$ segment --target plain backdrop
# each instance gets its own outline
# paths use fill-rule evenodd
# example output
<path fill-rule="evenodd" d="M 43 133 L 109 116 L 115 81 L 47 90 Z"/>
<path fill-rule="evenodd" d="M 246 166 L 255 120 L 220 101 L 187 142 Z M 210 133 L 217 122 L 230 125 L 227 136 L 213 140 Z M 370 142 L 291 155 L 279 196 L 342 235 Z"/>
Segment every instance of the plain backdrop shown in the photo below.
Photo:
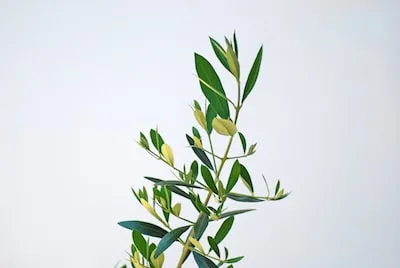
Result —
<path fill-rule="evenodd" d="M 211 35 L 222 43 L 224 36 L 237 32 L 241 65 L 244 81 L 260 44 L 264 44 L 264 56 L 259 79 L 240 116 L 238 127 L 247 137 L 249 143 L 258 142 L 256 154 L 245 161 L 259 194 L 265 193 L 262 175 L 273 185 L 277 179 L 292 193 L 286 200 L 252 205 L 229 202 L 229 209 L 256 207 L 256 211 L 236 218 L 231 235 L 222 243 L 230 248 L 231 256 L 247 256 L 235 267 L 282 267 L 286 268 L 325 267 L 400 267 L 400 196 L 400 139 L 400 75 L 400 14 L 399 1 L 313 1 L 309 0 L 261 1 L 124 1 L 120 0 L 108 1 L 2 1 L 0 7 L 0 267 L 56 267 L 61 268 L 90 267 L 111 267 L 126 259 L 131 241 L 130 232 L 118 226 L 117 221 L 137 219 L 153 221 L 133 197 L 130 188 L 149 184 L 142 179 L 144 175 L 163 177 L 172 176 L 167 167 L 153 159 L 136 145 L 137 135 L 157 126 L 174 151 L 177 164 L 189 163 L 193 156 L 186 143 L 185 135 L 195 123 L 190 106 L 193 99 L 203 99 L 195 73 L 193 52 L 198 52 L 211 60 L 223 80 L 227 94 L 235 94 L 233 81 L 213 55 L 208 39 Z M 166 268 L 175 267 L 180 248 L 175 246 L 167 251 Z M 191 206 L 184 206 L 182 213 L 191 216 Z M 237 139 L 232 152 L 241 152 Z M 196 267 L 190 257 L 186 267 Z M 227 142 L 222 137 L 220 149 Z"/>

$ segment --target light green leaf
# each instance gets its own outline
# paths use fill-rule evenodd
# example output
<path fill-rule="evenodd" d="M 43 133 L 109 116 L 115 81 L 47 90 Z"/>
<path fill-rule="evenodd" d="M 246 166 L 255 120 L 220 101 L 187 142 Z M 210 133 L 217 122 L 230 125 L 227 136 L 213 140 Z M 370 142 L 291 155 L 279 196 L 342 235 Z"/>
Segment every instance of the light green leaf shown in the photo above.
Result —
<path fill-rule="evenodd" d="M 181 227 L 178 228 L 173 230 L 165 235 L 160 241 L 156 249 L 154 254 L 154 258 L 156 258 L 172 245 L 183 233 L 187 231 L 190 226 L 190 225 Z"/>
<path fill-rule="evenodd" d="M 242 104 L 244 101 L 248 96 L 252 90 L 257 80 L 259 72 L 262 59 L 263 50 L 263 46 L 262 45 L 258 52 L 255 60 L 249 74 L 246 82 L 242 99 Z"/>
<path fill-rule="evenodd" d="M 211 64 L 202 56 L 196 53 L 195 54 L 195 62 L 197 74 L 198 76 L 203 82 L 200 81 L 200 85 L 203 93 L 210 103 L 211 105 L 220 117 L 226 119 L 230 117 L 229 108 L 225 93 L 220 80 L 217 74 Z M 215 89 L 218 93 L 214 92 Z"/>

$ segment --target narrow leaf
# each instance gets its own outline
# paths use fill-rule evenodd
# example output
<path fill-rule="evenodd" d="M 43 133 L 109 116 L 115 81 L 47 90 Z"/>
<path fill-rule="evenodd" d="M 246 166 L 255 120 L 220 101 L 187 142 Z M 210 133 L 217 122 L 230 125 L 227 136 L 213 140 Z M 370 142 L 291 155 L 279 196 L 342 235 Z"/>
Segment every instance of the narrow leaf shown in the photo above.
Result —
<path fill-rule="evenodd" d="M 229 68 L 226 56 L 226 53 L 222 46 L 215 40 L 214 39 L 210 37 L 210 41 L 213 49 L 215 53 L 215 54 L 224 67 L 229 71 L 230 71 Z"/>
<path fill-rule="evenodd" d="M 190 195 L 179 188 L 174 186 L 169 185 L 167 186 L 166 186 L 168 190 L 188 199 L 191 199 L 191 197 Z M 155 183 L 158 183 L 163 181 L 163 180 L 151 177 L 146 176 L 143 178 L 145 178 Z"/>
<path fill-rule="evenodd" d="M 236 215 L 252 211 L 256 210 L 254 209 L 244 209 L 240 210 L 236 210 L 227 212 L 221 214 L 219 218 L 220 219 Z"/>
<path fill-rule="evenodd" d="M 247 146 L 245 136 L 240 132 L 238 132 L 240 139 L 242 144 L 243 152 L 246 153 L 246 150 Z"/>
<path fill-rule="evenodd" d="M 140 232 L 133 230 L 132 235 L 133 241 L 136 247 L 143 256 L 147 257 L 147 245 L 146 241 Z"/>
<path fill-rule="evenodd" d="M 214 241 L 218 244 L 224 239 L 229 232 L 232 226 L 234 221 L 234 217 L 232 216 L 231 216 L 223 222 L 223 223 L 217 232 L 214 239 L 216 240 Z"/>
<path fill-rule="evenodd" d="M 200 239 L 208 225 L 209 219 L 208 215 L 202 212 L 199 218 L 196 222 L 194 226 L 194 233 L 195 233 L 194 237 L 198 240 Z"/>
<path fill-rule="evenodd" d="M 278 180 L 278 181 L 275 188 L 275 195 L 277 195 L 280 189 L 280 180 Z"/>
<path fill-rule="evenodd" d="M 214 109 L 213 109 L 211 105 L 208 105 L 208 107 L 206 113 L 206 121 L 208 134 L 211 134 L 212 132 L 213 127 L 212 124 L 213 119 L 217 116 L 217 114 Z"/>
<path fill-rule="evenodd" d="M 161 148 L 164 143 L 164 141 L 160 134 L 156 130 L 152 129 L 150 131 L 150 135 L 152 143 L 157 150 L 158 151 L 161 153 Z"/>
<path fill-rule="evenodd" d="M 266 200 L 261 199 L 251 196 L 245 195 L 234 193 L 230 193 L 228 194 L 228 198 L 229 198 L 236 201 L 243 202 L 262 202 Z"/>
<path fill-rule="evenodd" d="M 196 181 L 198 174 L 198 165 L 197 161 L 193 161 L 191 165 L 190 169 L 192 173 L 192 179 L 191 183 L 194 183 Z"/>
<path fill-rule="evenodd" d="M 197 128 L 196 127 L 192 127 L 192 132 L 194 136 L 201 140 L 201 136 Z"/>
<path fill-rule="evenodd" d="M 212 261 L 208 258 L 194 251 L 193 250 L 193 254 L 195 261 L 198 266 L 198 268 L 218 268 L 218 266 Z"/>
<path fill-rule="evenodd" d="M 262 45 L 258 52 L 251 69 L 246 82 L 242 99 L 242 104 L 252 90 L 255 84 L 258 77 L 259 72 L 262 59 L 263 49 Z"/>
<path fill-rule="evenodd" d="M 206 83 L 200 81 L 200 85 L 203 93 L 217 113 L 219 115 L 223 118 L 227 119 L 230 116 L 228 103 L 225 97 L 226 96 L 220 80 L 217 74 L 211 64 L 202 56 L 196 53 L 195 54 L 195 65 L 198 77 Z M 214 92 L 210 87 L 211 87 L 221 94 L 220 95 Z"/>
<path fill-rule="evenodd" d="M 127 229 L 137 231 L 145 235 L 162 238 L 164 235 L 168 233 L 167 231 L 160 227 L 150 223 L 139 221 L 124 221 L 117 223 L 121 226 Z"/>
<path fill-rule="evenodd" d="M 199 148 L 195 147 L 194 144 L 195 144 L 193 139 L 188 135 L 186 135 L 186 137 L 188 141 L 191 146 L 192 149 L 197 156 L 206 166 L 212 170 L 214 170 L 210 160 L 209 159 L 204 151 Z"/>
<path fill-rule="evenodd" d="M 220 256 L 220 251 L 218 246 L 213 237 L 209 236 L 207 238 L 211 249 L 216 253 L 219 258 Z"/>
<path fill-rule="evenodd" d="M 229 193 L 235 185 L 237 183 L 240 173 L 240 164 L 238 160 L 236 160 L 233 165 L 229 177 L 226 188 L 226 193 Z"/>
<path fill-rule="evenodd" d="M 233 38 L 234 46 L 234 50 L 236 54 L 237 57 L 239 57 L 238 45 L 236 36 L 236 32 L 234 30 Z"/>
<path fill-rule="evenodd" d="M 188 183 L 186 183 L 182 181 L 169 180 L 167 181 L 161 181 L 156 183 L 156 185 L 177 186 L 182 186 L 190 188 L 204 189 L 203 187 L 195 185 Z"/>
<path fill-rule="evenodd" d="M 240 256 L 238 257 L 232 258 L 227 260 L 226 262 L 229 263 L 234 263 L 238 262 L 244 258 L 244 256 Z"/>
<path fill-rule="evenodd" d="M 155 251 L 154 256 L 156 258 L 167 249 L 185 232 L 187 231 L 190 226 L 184 226 L 173 230 L 165 235 L 160 241 Z"/>
<path fill-rule="evenodd" d="M 211 173 L 207 167 L 203 165 L 201 167 L 201 173 L 204 180 L 207 185 L 214 193 L 218 194 L 218 191 L 214 182 L 214 180 Z"/>
<path fill-rule="evenodd" d="M 242 179 L 245 185 L 249 190 L 252 193 L 254 193 L 253 183 L 252 182 L 251 177 L 246 167 L 241 164 L 240 165 L 240 176 Z"/>

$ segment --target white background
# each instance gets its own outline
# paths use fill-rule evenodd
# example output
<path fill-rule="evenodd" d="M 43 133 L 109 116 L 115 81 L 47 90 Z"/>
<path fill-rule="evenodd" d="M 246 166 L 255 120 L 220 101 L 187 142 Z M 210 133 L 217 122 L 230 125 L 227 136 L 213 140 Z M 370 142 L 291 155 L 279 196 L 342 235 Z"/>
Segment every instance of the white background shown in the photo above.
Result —
<path fill-rule="evenodd" d="M 202 95 L 195 77 L 193 52 L 197 51 L 210 59 L 223 79 L 227 94 L 234 94 L 232 80 L 215 58 L 208 41 L 209 34 L 220 41 L 237 29 L 240 58 L 244 80 L 260 45 L 264 43 L 264 58 L 258 83 L 244 107 L 237 127 L 246 134 L 249 143 L 258 142 L 257 153 L 246 162 L 259 193 L 264 194 L 262 174 L 273 184 L 278 177 L 292 195 L 283 201 L 255 205 L 257 211 L 236 218 L 232 233 L 224 242 L 230 248 L 232 256 L 243 255 L 247 257 L 236 267 L 400 267 L 400 201 L 399 106 L 400 64 L 399 1 L 393 1 L 136 1 L 0 1 L 0 267 L 112 267 L 120 260 L 125 260 L 131 234 L 117 225 L 117 221 L 133 219 L 151 220 L 133 197 L 129 187 L 139 187 L 145 183 L 141 176 L 172 176 L 166 167 L 152 159 L 135 144 L 139 131 L 146 132 L 157 125 L 164 138 L 174 149 L 177 165 L 188 163 L 192 158 L 184 136 L 195 122 L 189 105 L 194 98 L 201 99 Z M 175 267 L 180 247 L 172 247 L 167 253 L 166 267 Z M 249 206 L 229 203 L 232 210 Z M 189 215 L 190 206 L 184 206 L 183 213 Z M 196 267 L 191 258 L 186 267 Z M 235 143 L 234 150 L 240 151 L 240 143 Z"/>

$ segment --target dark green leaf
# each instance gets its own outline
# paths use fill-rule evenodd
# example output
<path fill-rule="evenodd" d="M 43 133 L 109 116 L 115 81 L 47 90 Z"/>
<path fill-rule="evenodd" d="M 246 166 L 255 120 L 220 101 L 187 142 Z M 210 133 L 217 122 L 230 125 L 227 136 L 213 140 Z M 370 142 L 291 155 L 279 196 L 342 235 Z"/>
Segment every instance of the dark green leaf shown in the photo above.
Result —
<path fill-rule="evenodd" d="M 236 160 L 233 165 L 230 173 L 226 188 L 226 193 L 229 193 L 235 185 L 237 183 L 240 173 L 240 164 L 238 160 Z"/>
<path fill-rule="evenodd" d="M 206 166 L 212 170 L 214 170 L 210 160 L 209 159 L 204 151 L 199 148 L 195 147 L 194 145 L 194 141 L 190 136 L 186 134 L 186 137 L 188 141 L 191 146 L 191 147 L 194 152 L 198 157 Z"/>
<path fill-rule="evenodd" d="M 217 114 L 214 109 L 213 109 L 211 105 L 208 105 L 208 107 L 206 113 L 206 121 L 208 134 L 211 134 L 213 129 L 212 124 L 213 119 L 217 116 Z"/>
<path fill-rule="evenodd" d="M 222 46 L 215 40 L 214 39 L 210 37 L 210 41 L 213 49 L 217 57 L 224 67 L 229 71 L 230 71 L 226 56 L 226 53 Z"/>
<path fill-rule="evenodd" d="M 197 240 L 199 240 L 203 234 L 208 225 L 209 219 L 208 215 L 204 213 L 201 213 L 201 214 L 196 222 L 194 226 L 194 238 Z"/>
<path fill-rule="evenodd" d="M 242 144 L 243 152 L 246 153 L 247 143 L 246 145 L 246 140 L 244 136 L 241 132 L 238 132 L 240 139 Z"/>
<path fill-rule="evenodd" d="M 234 217 L 232 216 L 231 216 L 223 222 L 223 223 L 217 232 L 214 239 L 216 240 L 214 241 L 218 244 L 224 239 L 229 232 L 232 226 L 234 221 Z"/>
<path fill-rule="evenodd" d="M 214 239 L 215 238 L 213 238 L 210 236 L 208 236 L 207 238 L 211 249 L 216 253 L 219 258 L 220 256 L 220 251 L 218 246 Z"/>
<path fill-rule="evenodd" d="M 182 182 L 184 181 L 178 181 L 171 180 L 167 181 L 161 181 L 156 183 L 156 185 L 176 186 L 182 186 L 190 188 L 204 189 L 203 187 L 195 185 L 188 183 Z"/>
<path fill-rule="evenodd" d="M 179 188 L 177 187 L 168 185 L 167 188 L 171 191 L 179 195 L 188 199 L 191 199 L 190 195 L 185 192 Z M 145 178 L 155 183 L 161 182 L 163 180 L 155 178 L 146 176 L 143 178 Z"/>
<path fill-rule="evenodd" d="M 191 183 L 194 183 L 196 181 L 198 174 L 198 165 L 197 161 L 194 160 L 191 165 L 190 169 L 192 173 L 192 178 Z"/>
<path fill-rule="evenodd" d="M 252 90 L 255 84 L 258 77 L 259 72 L 262 59 L 263 49 L 262 45 L 258 52 L 255 60 L 248 76 L 245 86 L 243 95 L 242 102 L 245 100 Z"/>
<path fill-rule="evenodd" d="M 161 254 L 185 232 L 187 231 L 187 229 L 191 226 L 184 226 L 173 230 L 165 235 L 160 241 L 155 251 L 154 258 L 156 258 Z"/>
<path fill-rule="evenodd" d="M 225 254 L 225 259 L 227 259 L 229 255 L 229 252 L 227 248 L 225 247 L 224 246 Z"/>
<path fill-rule="evenodd" d="M 254 209 L 245 209 L 241 210 L 236 210 L 223 213 L 219 216 L 219 220 L 220 219 L 236 215 L 252 211 L 256 210 Z"/>
<path fill-rule="evenodd" d="M 234 46 L 234 50 L 236 54 L 237 57 L 239 57 L 238 50 L 238 45 L 236 37 L 236 33 L 234 30 L 233 38 Z"/>
<path fill-rule="evenodd" d="M 201 173 L 204 180 L 207 185 L 214 193 L 218 194 L 218 191 L 214 182 L 214 180 L 212 176 L 210 171 L 209 170 L 206 166 L 202 165 L 201 168 Z"/>
<path fill-rule="evenodd" d="M 248 171 L 245 166 L 241 165 L 240 166 L 240 175 L 245 185 L 249 190 L 252 193 L 254 193 L 253 183 L 252 182 L 251 177 Z"/>
<path fill-rule="evenodd" d="M 147 256 L 147 245 L 146 241 L 140 232 L 133 230 L 132 235 L 133 241 L 136 247 L 141 254 L 145 257 Z"/>
<path fill-rule="evenodd" d="M 196 127 L 192 127 L 192 131 L 193 135 L 199 139 L 200 140 L 201 140 L 201 136 L 197 128 Z"/>
<path fill-rule="evenodd" d="M 218 266 L 216 264 L 206 257 L 194 251 L 193 250 L 193 255 L 196 263 L 198 267 L 199 268 L 218 268 Z"/>
<path fill-rule="evenodd" d="M 150 223 L 139 221 L 125 221 L 117 223 L 121 226 L 130 230 L 135 230 L 145 235 L 162 238 L 164 235 L 168 233 L 167 231 L 160 227 Z"/>
<path fill-rule="evenodd" d="M 226 262 L 229 263 L 234 263 L 238 262 L 244 258 L 244 256 L 240 256 L 238 257 L 232 258 L 227 260 Z"/>
<path fill-rule="evenodd" d="M 221 118 L 228 119 L 230 114 L 229 112 L 229 108 L 225 93 L 220 80 L 217 74 L 211 64 L 202 56 L 196 53 L 195 54 L 195 62 L 197 74 L 202 81 L 200 81 L 200 85 L 203 93 L 210 103 L 214 109 Z"/>
<path fill-rule="evenodd" d="M 228 194 L 228 198 L 229 198 L 236 201 L 243 202 L 261 202 L 266 200 L 261 199 L 251 196 L 245 195 L 234 193 L 230 193 Z"/>
<path fill-rule="evenodd" d="M 197 100 L 194 100 L 194 108 L 201 111 L 201 106 L 199 104 Z"/>
<path fill-rule="evenodd" d="M 160 152 L 161 152 L 161 147 L 164 143 L 164 141 L 160 134 L 156 130 L 152 129 L 150 131 L 150 135 L 152 143 L 156 149 Z"/>
<path fill-rule="evenodd" d="M 280 189 L 280 180 L 278 180 L 278 181 L 275 188 L 275 195 L 277 195 Z"/>

